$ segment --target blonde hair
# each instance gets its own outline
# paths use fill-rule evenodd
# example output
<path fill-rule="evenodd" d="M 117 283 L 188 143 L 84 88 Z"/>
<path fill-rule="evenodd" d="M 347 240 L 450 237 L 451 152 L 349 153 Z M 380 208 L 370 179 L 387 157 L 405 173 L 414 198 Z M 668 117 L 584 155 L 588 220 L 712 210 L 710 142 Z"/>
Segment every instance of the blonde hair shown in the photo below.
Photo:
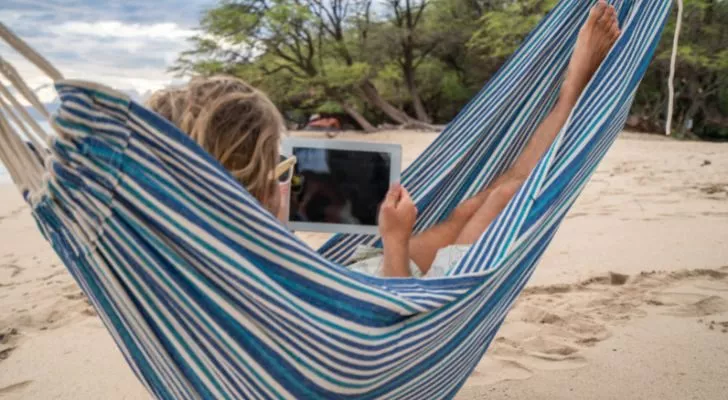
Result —
<path fill-rule="evenodd" d="M 267 206 L 276 192 L 276 181 L 269 179 L 278 161 L 278 151 L 281 135 L 284 130 L 283 120 L 278 110 L 265 94 L 237 78 L 226 76 L 215 76 L 207 78 L 193 78 L 186 87 L 159 91 L 153 94 L 147 102 L 149 107 L 170 121 L 187 134 L 213 156 L 254 196 L 263 204 Z"/>

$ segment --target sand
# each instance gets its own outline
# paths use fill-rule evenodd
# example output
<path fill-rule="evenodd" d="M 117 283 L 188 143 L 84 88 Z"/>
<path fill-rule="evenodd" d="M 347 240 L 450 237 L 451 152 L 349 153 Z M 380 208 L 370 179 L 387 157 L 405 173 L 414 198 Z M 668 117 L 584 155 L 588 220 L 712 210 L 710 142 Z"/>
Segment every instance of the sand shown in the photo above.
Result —
<path fill-rule="evenodd" d="M 723 399 L 728 389 L 728 145 L 674 141 L 651 136 L 624 134 L 613 147 L 567 218 L 527 287 L 517 302 L 487 354 L 456 398 L 461 399 L 502 399 L 525 398 L 572 399 Z M 128 368 L 112 340 L 61 263 L 40 236 L 25 204 L 11 185 L 0 185 L 0 399 L 140 399 L 149 397 Z M 401 131 L 366 136 L 342 135 L 348 139 L 402 142 L 407 164 L 435 137 L 431 134 Z M 314 246 L 323 242 L 324 235 L 306 234 L 302 236 Z"/>

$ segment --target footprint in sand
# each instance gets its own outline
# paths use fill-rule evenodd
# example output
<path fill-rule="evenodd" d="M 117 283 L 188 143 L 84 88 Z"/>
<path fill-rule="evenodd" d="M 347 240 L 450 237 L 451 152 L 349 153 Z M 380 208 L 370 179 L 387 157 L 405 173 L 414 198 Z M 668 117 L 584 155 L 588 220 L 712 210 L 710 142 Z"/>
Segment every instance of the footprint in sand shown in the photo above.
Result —
<path fill-rule="evenodd" d="M 80 292 L 68 294 L 64 295 L 65 298 L 71 300 L 78 300 L 83 299 L 86 297 L 83 293 L 83 292 L 78 291 Z"/>
<path fill-rule="evenodd" d="M 590 214 L 583 212 L 572 212 L 574 213 L 569 213 L 566 218 L 567 219 L 572 219 L 584 216 L 588 216 Z"/>
<path fill-rule="evenodd" d="M 7 328 L 1 331 L 0 332 L 0 344 L 2 344 L 9 343 L 13 337 L 17 336 L 19 333 L 17 329 L 13 328 Z"/>
<path fill-rule="evenodd" d="M 523 380 L 530 378 L 533 374 L 533 372 L 520 363 L 516 361 L 504 359 L 500 359 L 487 353 L 479 364 L 477 368 L 471 375 L 468 385 L 473 386 L 488 386 L 502 381 Z"/>
<path fill-rule="evenodd" d="M 702 193 L 708 195 L 707 198 L 712 199 L 720 199 L 725 197 L 725 195 L 728 195 L 728 184 L 722 183 L 716 184 L 709 184 L 697 186 L 693 186 L 693 188 L 698 190 Z"/>
<path fill-rule="evenodd" d="M 0 361 L 7 359 L 10 355 L 16 348 L 16 346 L 15 346 L 0 344 Z"/>
<path fill-rule="evenodd" d="M 708 316 L 728 311 L 728 300 L 718 296 L 700 296 L 698 300 L 681 304 L 678 302 L 677 306 L 670 310 L 664 312 L 664 314 L 679 317 L 701 317 Z M 666 293 L 659 297 L 668 301 L 679 299 L 683 300 L 692 297 L 696 297 L 694 295 L 679 293 Z"/>
<path fill-rule="evenodd" d="M 14 278 L 20 274 L 24 271 L 24 268 L 14 263 L 7 263 L 5 264 L 0 264 L 0 269 L 5 269 L 10 271 L 10 278 Z"/>
<path fill-rule="evenodd" d="M 1 223 L 4 219 L 8 219 L 13 217 L 21 213 L 27 207 L 22 207 L 17 209 L 16 209 L 9 212 L 8 214 L 4 215 L 0 215 L 0 221 Z"/>
<path fill-rule="evenodd" d="M 628 320 L 646 315 L 649 307 L 657 307 L 658 312 L 668 316 L 699 318 L 708 328 L 717 332 L 728 333 L 728 321 L 711 319 L 710 316 L 717 316 L 728 311 L 728 266 L 715 270 L 702 269 L 669 273 L 665 272 L 647 272 L 634 276 L 615 273 L 591 278 L 580 283 L 530 287 L 524 290 L 502 326 L 483 362 L 478 365 L 475 372 L 490 384 L 504 380 L 525 379 L 537 370 L 560 370 L 580 368 L 589 363 L 583 354 L 583 350 L 597 345 L 611 336 L 610 327 L 623 324 Z"/>
<path fill-rule="evenodd" d="M 64 275 L 66 272 L 63 270 L 59 270 L 61 271 L 57 271 L 45 276 L 38 278 L 37 281 L 47 281 L 54 278 L 58 276 Z"/>
<path fill-rule="evenodd" d="M 9 386 L 0 387 L 0 397 L 3 397 L 5 395 L 20 391 L 22 390 L 33 382 L 32 380 L 25 380 L 27 381 L 23 381 L 16 383 L 8 385 Z"/>
<path fill-rule="evenodd" d="M 719 331 L 723 333 L 728 333 L 728 321 L 717 321 L 713 320 L 707 321 L 702 319 L 697 322 L 705 324 L 710 330 L 712 330 Z"/>
<path fill-rule="evenodd" d="M 14 344 L 16 342 L 18 334 L 18 330 L 14 328 L 8 328 L 0 331 L 0 361 L 7 359 L 16 347 Z"/>

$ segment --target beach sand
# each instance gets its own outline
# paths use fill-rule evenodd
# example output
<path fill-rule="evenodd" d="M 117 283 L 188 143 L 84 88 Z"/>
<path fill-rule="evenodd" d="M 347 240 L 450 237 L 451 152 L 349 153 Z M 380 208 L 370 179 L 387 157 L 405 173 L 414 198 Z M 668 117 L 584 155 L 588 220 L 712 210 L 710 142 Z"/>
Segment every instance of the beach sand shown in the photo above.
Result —
<path fill-rule="evenodd" d="M 724 399 L 728 390 L 728 144 L 681 142 L 650 136 L 624 133 L 612 148 L 563 225 L 480 365 L 458 395 L 457 399 Z M 113 341 L 62 264 L 39 234 L 27 208 L 13 186 L 0 184 L 0 399 L 141 399 L 149 397 L 126 364 Z M 433 134 L 397 130 L 368 136 L 347 134 L 338 138 L 400 142 L 407 164 L 434 138 Z M 314 246 L 324 242 L 325 236 L 308 233 L 302 236 Z"/>

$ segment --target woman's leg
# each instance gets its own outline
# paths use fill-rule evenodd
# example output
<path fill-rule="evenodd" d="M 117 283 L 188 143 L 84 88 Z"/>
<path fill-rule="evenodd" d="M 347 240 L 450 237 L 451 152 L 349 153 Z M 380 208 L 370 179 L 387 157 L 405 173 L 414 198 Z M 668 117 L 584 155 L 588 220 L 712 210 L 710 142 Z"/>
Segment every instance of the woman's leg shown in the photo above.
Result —
<path fill-rule="evenodd" d="M 473 215 L 454 240 L 453 244 L 472 244 L 482 235 L 485 230 L 505 207 L 522 185 L 522 181 L 513 179 L 503 183 L 494 188 L 489 197 Z"/>
<path fill-rule="evenodd" d="M 517 192 L 562 128 L 583 90 L 619 35 L 619 30 L 615 9 L 602 0 L 591 10 L 589 18 L 581 30 L 567 71 L 567 76 L 561 90 L 557 105 L 542 122 L 512 167 L 492 183 L 489 188 L 460 205 L 446 221 L 414 237 L 410 243 L 410 256 L 424 273 L 428 272 L 438 250 L 452 244 L 472 244 L 477 240 Z"/>
<path fill-rule="evenodd" d="M 557 104 L 536 130 L 533 136 L 513 165 L 493 186 L 493 192 L 475 213 L 455 240 L 455 244 L 470 244 L 475 242 L 514 196 L 551 144 L 563 126 L 582 92 L 616 40 L 619 34 L 616 10 L 601 0 L 591 11 L 588 19 L 580 32 L 567 70 L 567 74 Z"/>
<path fill-rule="evenodd" d="M 490 192 L 488 189 L 479 193 L 475 196 L 463 202 L 455 208 L 446 220 L 412 237 L 409 246 L 409 256 L 418 266 L 424 275 L 429 269 L 435 257 L 438 250 L 453 244 L 463 228 L 473 216 L 476 212 L 485 202 Z"/>

